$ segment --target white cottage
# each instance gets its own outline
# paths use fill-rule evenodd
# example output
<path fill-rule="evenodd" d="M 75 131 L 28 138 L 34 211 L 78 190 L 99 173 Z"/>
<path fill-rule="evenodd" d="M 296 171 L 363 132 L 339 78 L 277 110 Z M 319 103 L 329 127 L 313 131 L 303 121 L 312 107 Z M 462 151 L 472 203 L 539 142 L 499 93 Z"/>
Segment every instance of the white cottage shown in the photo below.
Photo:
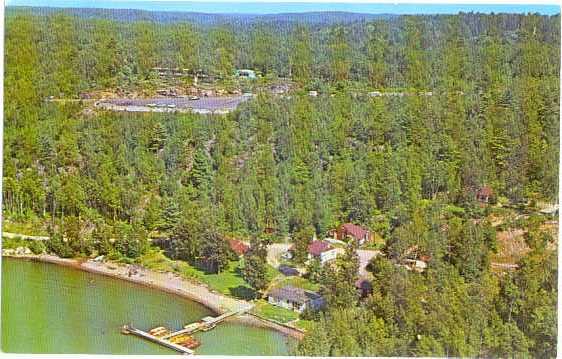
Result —
<path fill-rule="evenodd" d="M 281 288 L 275 288 L 269 291 L 268 296 L 268 302 L 273 305 L 296 311 L 300 313 L 307 309 L 318 310 L 324 305 L 324 299 L 318 294 L 314 292 L 291 286 L 286 286 Z"/>

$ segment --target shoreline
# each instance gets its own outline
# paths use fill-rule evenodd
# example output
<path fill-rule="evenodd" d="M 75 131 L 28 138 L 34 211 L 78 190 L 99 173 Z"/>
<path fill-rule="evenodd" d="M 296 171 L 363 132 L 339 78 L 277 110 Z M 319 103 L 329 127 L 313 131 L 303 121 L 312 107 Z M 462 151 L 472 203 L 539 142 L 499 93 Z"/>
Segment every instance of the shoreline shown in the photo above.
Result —
<path fill-rule="evenodd" d="M 82 261 L 75 259 L 68 259 L 46 254 L 36 255 L 5 255 L 1 256 L 23 260 L 28 260 L 64 266 L 91 273 L 120 279 L 179 296 L 186 299 L 194 301 L 206 307 L 218 315 L 229 311 L 250 310 L 254 304 L 226 296 L 210 289 L 206 285 L 195 283 L 170 272 L 157 272 L 141 267 L 136 267 L 137 273 L 129 276 L 130 265 L 126 264 L 109 262 L 95 262 L 90 260 Z M 264 319 L 248 312 L 229 320 L 253 326 L 274 330 L 298 340 L 303 338 L 304 332 L 298 329 Z"/>

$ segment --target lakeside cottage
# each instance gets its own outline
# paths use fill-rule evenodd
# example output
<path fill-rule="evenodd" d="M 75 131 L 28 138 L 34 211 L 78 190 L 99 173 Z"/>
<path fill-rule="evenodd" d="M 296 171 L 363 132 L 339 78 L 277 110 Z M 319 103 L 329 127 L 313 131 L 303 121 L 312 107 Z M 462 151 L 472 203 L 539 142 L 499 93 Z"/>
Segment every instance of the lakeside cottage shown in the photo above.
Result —
<path fill-rule="evenodd" d="M 335 248 L 331 246 L 328 242 L 320 240 L 314 240 L 309 244 L 308 249 L 308 259 L 314 259 L 314 258 L 319 260 L 321 264 L 325 263 L 336 258 L 337 252 Z"/>
<path fill-rule="evenodd" d="M 316 310 L 321 309 L 324 304 L 324 298 L 317 293 L 292 286 L 287 286 L 280 288 L 274 288 L 268 292 L 268 302 L 273 305 L 296 311 L 300 313 L 307 309 Z"/>
<path fill-rule="evenodd" d="M 361 245 L 372 240 L 373 236 L 371 232 L 363 227 L 356 225 L 352 223 L 347 223 L 340 225 L 337 230 L 333 234 L 335 239 L 344 241 L 348 239 L 353 239 L 357 241 L 359 245 Z"/>

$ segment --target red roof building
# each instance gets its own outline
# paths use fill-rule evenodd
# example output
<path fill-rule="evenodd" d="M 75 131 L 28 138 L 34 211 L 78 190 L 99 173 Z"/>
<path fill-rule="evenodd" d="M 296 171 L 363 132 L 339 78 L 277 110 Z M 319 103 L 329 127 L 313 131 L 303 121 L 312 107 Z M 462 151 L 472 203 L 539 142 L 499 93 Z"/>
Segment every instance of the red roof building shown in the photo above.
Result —
<path fill-rule="evenodd" d="M 360 245 L 368 241 L 372 240 L 372 234 L 366 229 L 360 226 L 356 225 L 352 223 L 345 223 L 339 227 L 336 233 L 336 239 L 340 240 L 344 240 L 350 238 L 357 240 Z"/>
<path fill-rule="evenodd" d="M 243 255 L 249 251 L 250 247 L 242 241 L 234 239 L 228 239 L 229 244 L 231 249 L 239 256 Z"/>
<path fill-rule="evenodd" d="M 476 199 L 480 202 L 484 203 L 488 203 L 492 197 L 493 195 L 493 190 L 488 186 L 484 186 L 477 191 L 476 195 Z"/>
<path fill-rule="evenodd" d="M 327 242 L 319 240 L 314 240 L 309 244 L 308 249 L 308 253 L 309 253 L 314 256 L 319 256 L 324 252 L 332 249 L 332 246 Z"/>
<path fill-rule="evenodd" d="M 322 264 L 326 262 L 336 258 L 337 252 L 328 242 L 320 240 L 314 240 L 309 244 L 308 248 L 309 258 L 315 258 L 319 259 Z"/>

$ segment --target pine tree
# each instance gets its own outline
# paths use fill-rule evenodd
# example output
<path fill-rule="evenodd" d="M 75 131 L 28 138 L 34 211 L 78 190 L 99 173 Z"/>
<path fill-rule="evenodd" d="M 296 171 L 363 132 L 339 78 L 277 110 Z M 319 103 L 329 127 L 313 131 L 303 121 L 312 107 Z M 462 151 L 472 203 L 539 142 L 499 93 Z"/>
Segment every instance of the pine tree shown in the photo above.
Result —
<path fill-rule="evenodd" d="M 164 146 L 166 142 L 167 137 L 167 133 L 166 129 L 162 123 L 160 122 L 156 122 L 152 129 L 152 132 L 150 142 L 150 148 L 153 152 L 157 152 L 161 150 Z"/>
<path fill-rule="evenodd" d="M 350 64 L 349 54 L 350 50 L 348 42 L 347 35 L 343 26 L 337 26 L 332 32 L 330 40 L 331 72 L 331 77 L 336 81 L 343 81 L 348 79 L 351 63 Z"/>
<path fill-rule="evenodd" d="M 312 67 L 312 53 L 310 41 L 310 34 L 307 28 L 298 25 L 293 32 L 292 43 L 292 50 L 290 53 L 290 65 L 292 78 L 302 84 L 307 83 L 311 77 Z"/>
<path fill-rule="evenodd" d="M 242 272 L 243 278 L 248 284 L 258 292 L 264 290 L 269 285 L 269 279 L 267 273 L 267 247 L 263 241 L 254 237 L 252 240 L 250 249 L 244 256 L 244 266 Z"/>
<path fill-rule="evenodd" d="M 229 246 L 228 242 L 213 228 L 207 228 L 203 233 L 203 240 L 200 254 L 201 258 L 212 272 L 216 273 L 220 273 L 227 268 L 229 263 L 235 256 Z"/>
<path fill-rule="evenodd" d="M 389 68 L 388 62 L 386 58 L 388 55 L 390 43 L 389 38 L 389 31 L 387 23 L 382 21 L 377 21 L 373 23 L 369 29 L 369 36 L 367 46 L 368 73 L 371 84 L 376 88 L 386 87 Z"/>
<path fill-rule="evenodd" d="M 191 172 L 191 180 L 193 185 L 198 189 L 200 194 L 208 194 L 211 187 L 212 177 L 212 170 L 210 160 L 206 152 L 202 147 L 196 150 L 194 157 L 193 166 Z"/>
<path fill-rule="evenodd" d="M 296 263 L 303 264 L 307 260 L 308 256 L 308 246 L 312 241 L 314 233 L 314 228 L 311 226 L 307 226 L 300 229 L 295 233 L 293 237 L 294 249 L 294 258 L 293 258 Z"/>

